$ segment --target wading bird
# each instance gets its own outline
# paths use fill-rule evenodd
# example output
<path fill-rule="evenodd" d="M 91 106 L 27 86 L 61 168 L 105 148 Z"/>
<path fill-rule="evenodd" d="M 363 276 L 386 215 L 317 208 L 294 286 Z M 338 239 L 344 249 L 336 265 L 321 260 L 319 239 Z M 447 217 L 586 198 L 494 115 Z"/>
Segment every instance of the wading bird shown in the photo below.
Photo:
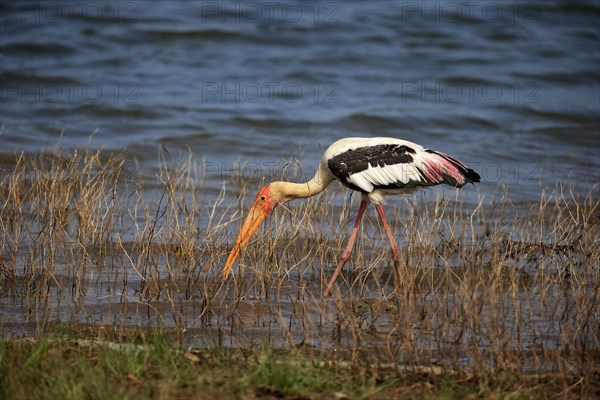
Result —
<path fill-rule="evenodd" d="M 350 256 L 364 211 L 370 202 L 374 203 L 390 244 L 394 268 L 395 286 L 399 284 L 398 249 L 382 207 L 384 195 L 411 193 L 421 187 L 445 184 L 459 188 L 468 183 L 480 181 L 480 176 L 456 159 L 443 153 L 425 148 L 412 142 L 393 138 L 356 138 L 340 139 L 331 145 L 325 152 L 314 177 L 306 183 L 272 182 L 259 190 L 226 261 L 223 271 L 223 280 L 227 279 L 234 264 L 240 253 L 272 210 L 277 206 L 297 198 L 311 197 L 321 192 L 333 181 L 337 179 L 344 185 L 353 190 L 360 192 L 362 196 L 358 212 L 349 241 L 342 253 L 336 269 L 323 295 L 328 296 L 342 268 Z"/>

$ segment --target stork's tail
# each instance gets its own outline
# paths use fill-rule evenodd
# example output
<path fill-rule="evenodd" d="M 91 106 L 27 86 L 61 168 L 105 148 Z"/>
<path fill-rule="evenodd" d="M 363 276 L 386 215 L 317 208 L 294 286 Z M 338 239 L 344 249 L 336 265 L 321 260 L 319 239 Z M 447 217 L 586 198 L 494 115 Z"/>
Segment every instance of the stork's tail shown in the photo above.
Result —
<path fill-rule="evenodd" d="M 480 175 L 472 169 L 467 168 L 467 171 L 465 175 L 465 179 L 466 183 L 473 183 L 480 182 Z"/>
<path fill-rule="evenodd" d="M 442 178 L 435 183 L 444 183 L 459 188 L 469 183 L 480 182 L 480 175 L 472 169 L 468 168 L 458 160 L 444 153 L 432 150 L 427 150 L 426 152 L 437 156 L 434 162 L 438 170 L 438 176 Z"/>

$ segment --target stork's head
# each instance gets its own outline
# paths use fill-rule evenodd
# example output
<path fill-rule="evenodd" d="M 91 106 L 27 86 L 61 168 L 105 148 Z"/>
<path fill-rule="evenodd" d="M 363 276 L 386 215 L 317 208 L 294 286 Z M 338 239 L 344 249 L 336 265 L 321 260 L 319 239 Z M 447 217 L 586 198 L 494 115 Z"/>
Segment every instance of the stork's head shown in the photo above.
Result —
<path fill-rule="evenodd" d="M 241 251 L 247 244 L 258 229 L 262 223 L 276 206 L 284 203 L 290 199 L 283 195 L 278 186 L 278 181 L 261 188 L 257 194 L 254 202 L 251 207 L 238 235 L 233 247 L 230 252 L 223 270 L 223 279 L 227 278 L 233 266 Z"/>

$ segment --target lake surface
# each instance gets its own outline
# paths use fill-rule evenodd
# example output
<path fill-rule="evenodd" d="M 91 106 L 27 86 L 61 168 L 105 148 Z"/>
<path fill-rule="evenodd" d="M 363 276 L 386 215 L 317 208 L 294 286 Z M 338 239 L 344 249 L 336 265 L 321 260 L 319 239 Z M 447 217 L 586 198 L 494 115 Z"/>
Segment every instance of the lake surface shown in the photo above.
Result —
<path fill-rule="evenodd" d="M 147 174 L 165 148 L 171 156 L 187 158 L 189 150 L 197 162 L 205 162 L 208 187 L 220 188 L 237 160 L 247 163 L 243 173 L 256 189 L 259 178 L 287 165 L 290 180 L 309 179 L 327 145 L 344 136 L 389 136 L 407 139 L 456 156 L 482 175 L 481 193 L 497 193 L 505 184 L 519 201 L 537 200 L 543 188 L 566 182 L 587 193 L 600 179 L 600 7 L 596 1 L 366 2 L 226 2 L 216 1 L 34 2 L 3 2 L 1 6 L 1 154 L 87 147 L 116 151 L 126 149 L 141 168 L 136 173 Z"/>
<path fill-rule="evenodd" d="M 389 350 L 393 360 L 403 359 L 407 347 L 417 359 L 443 359 L 443 351 L 456 351 L 457 365 L 468 365 L 480 347 L 494 349 L 499 333 L 523 355 L 543 349 L 540 364 L 546 369 L 544 349 L 598 348 L 592 330 L 598 316 L 589 305 L 599 277 L 589 260 L 597 255 L 598 217 L 592 206 L 600 200 L 600 3 L 595 1 L 355 2 L 152 1 L 96 2 L 1 2 L 0 7 L 0 169 L 9 182 L 17 153 L 38 154 L 50 152 L 80 163 L 86 149 L 102 151 L 104 156 L 125 151 L 125 183 L 77 215 L 79 204 L 48 206 L 55 214 L 44 215 L 44 195 L 17 208 L 7 200 L 3 234 L 0 316 L 5 332 L 32 335 L 50 322 L 65 321 L 101 326 L 178 326 L 194 345 L 260 346 L 261 341 L 336 349 L 349 345 Z M 310 179 L 327 145 L 345 136 L 387 136 L 405 139 L 451 154 L 481 174 L 482 183 L 456 190 L 436 187 L 410 199 L 389 199 L 388 211 L 408 266 L 404 273 L 422 288 L 403 287 L 405 296 L 387 297 L 393 289 L 386 243 L 371 215 L 344 276 L 343 299 L 323 299 L 320 295 L 355 215 L 346 192 L 328 191 L 319 198 L 280 208 L 246 257 L 244 280 L 221 283 L 217 276 L 239 226 L 244 205 L 265 178 Z M 170 166 L 190 159 L 193 184 L 166 206 L 163 161 Z M 82 179 L 70 202 L 77 203 L 87 179 L 72 169 L 56 176 Z M 24 173 L 13 181 L 26 186 L 46 178 Z M 94 165 L 92 179 L 112 183 L 109 173 Z M 559 184 L 573 189 L 582 196 L 560 195 Z M 90 236 L 79 237 L 85 220 L 91 221 Z M 69 219 L 63 226 L 50 220 L 63 212 Z M 586 195 L 589 215 L 580 212 Z M 543 196 L 546 210 L 534 211 Z M 484 334 L 477 347 L 469 338 Z M 479 301 L 479 311 L 463 306 Z M 479 246 L 492 254 L 479 257 Z M 586 228 L 585 240 L 574 234 Z M 564 201 L 553 209 L 550 200 Z M 462 324 L 471 317 L 473 327 Z"/>

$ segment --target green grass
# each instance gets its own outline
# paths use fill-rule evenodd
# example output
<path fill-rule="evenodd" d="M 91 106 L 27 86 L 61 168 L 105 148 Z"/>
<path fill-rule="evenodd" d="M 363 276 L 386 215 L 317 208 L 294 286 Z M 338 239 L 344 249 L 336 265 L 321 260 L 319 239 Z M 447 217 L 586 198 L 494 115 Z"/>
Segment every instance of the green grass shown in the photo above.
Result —
<path fill-rule="evenodd" d="M 150 330 L 138 335 L 125 335 L 120 343 L 97 340 L 80 339 L 73 335 L 52 335 L 38 339 L 0 340 L 0 399 L 129 399 L 152 398 L 158 399 L 187 398 L 210 399 L 247 398 L 319 399 L 387 399 L 391 398 L 422 399 L 539 399 L 552 397 L 561 398 L 594 398 L 598 393 L 599 387 L 591 382 L 582 383 L 573 377 L 571 387 L 557 386 L 550 376 L 499 376 L 494 380 L 461 373 L 432 373 L 385 368 L 359 362 L 349 363 L 328 362 L 333 359 L 325 353 L 309 356 L 297 350 L 277 350 L 264 346 L 260 349 L 229 349 L 219 348 L 186 350 L 170 338 L 168 334 L 159 330 Z"/>

